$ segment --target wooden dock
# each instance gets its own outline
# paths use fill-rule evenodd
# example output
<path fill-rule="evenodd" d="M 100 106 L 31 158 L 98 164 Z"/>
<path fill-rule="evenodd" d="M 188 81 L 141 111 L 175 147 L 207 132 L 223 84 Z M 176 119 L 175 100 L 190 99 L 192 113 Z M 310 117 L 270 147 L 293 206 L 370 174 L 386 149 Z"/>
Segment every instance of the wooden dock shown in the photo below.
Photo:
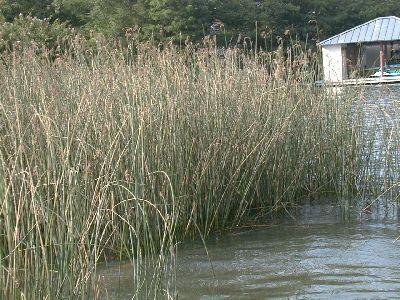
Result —
<path fill-rule="evenodd" d="M 321 86 L 325 85 L 330 86 L 347 86 L 362 85 L 360 86 L 367 85 L 374 85 L 395 84 L 400 84 L 400 75 L 398 76 L 390 76 L 376 77 L 364 78 L 350 79 L 346 79 L 341 81 L 333 82 L 317 81 L 316 84 L 317 86 Z"/>

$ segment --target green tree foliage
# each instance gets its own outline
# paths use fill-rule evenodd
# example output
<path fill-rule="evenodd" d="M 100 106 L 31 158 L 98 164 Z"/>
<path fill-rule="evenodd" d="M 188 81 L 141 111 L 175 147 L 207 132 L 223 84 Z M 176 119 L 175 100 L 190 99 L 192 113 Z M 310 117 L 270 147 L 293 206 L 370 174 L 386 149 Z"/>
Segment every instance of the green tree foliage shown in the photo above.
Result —
<path fill-rule="evenodd" d="M 79 0 L 53 0 L 51 5 L 53 12 L 54 10 L 53 18 L 58 19 L 64 22 L 68 22 L 76 27 L 82 27 L 90 21 L 90 15 L 93 9 L 95 4 L 93 0 L 85 0 L 87 1 Z"/>
<path fill-rule="evenodd" d="M 164 36 L 173 38 L 176 41 L 188 38 L 194 39 L 198 39 L 202 37 L 206 34 L 208 28 L 211 24 L 211 17 L 208 0 L 147 0 L 146 5 L 147 9 L 146 13 L 147 15 L 145 19 L 147 23 L 143 24 L 143 29 L 146 35 L 160 33 Z"/>
<path fill-rule="evenodd" d="M 73 35 L 73 29 L 69 27 L 65 24 L 57 21 L 51 23 L 47 20 L 43 20 L 36 17 L 26 16 L 17 16 L 13 22 L 5 22 L 0 25 L 0 52 L 9 49 L 26 47 L 35 44 L 38 48 L 38 49 L 44 46 L 48 49 L 53 49 L 58 46 L 63 46 L 70 40 Z"/>
<path fill-rule="evenodd" d="M 189 38 L 193 40 L 200 40 L 206 35 L 219 35 L 218 40 L 227 43 L 235 43 L 239 37 L 247 37 L 254 41 L 256 37 L 260 39 L 268 37 L 273 43 L 277 36 L 290 34 L 302 40 L 309 39 L 321 39 L 380 16 L 395 15 L 400 16 L 400 1 L 396 0 L 280 0 L 0 0 L 0 23 L 5 21 L 11 22 L 20 15 L 36 17 L 42 19 L 48 18 L 51 22 L 67 22 L 85 34 L 93 31 L 98 32 L 108 37 L 122 36 L 127 28 L 134 27 L 139 27 L 143 38 L 156 37 L 172 38 L 176 42 Z"/>
<path fill-rule="evenodd" d="M 31 15 L 42 19 L 47 18 L 51 16 L 53 12 L 52 8 L 52 4 L 53 0 L 0 0 L 0 10 L 3 15 L 5 20 L 10 22 L 14 20 L 14 18 L 21 14 L 27 15 Z"/>
<path fill-rule="evenodd" d="M 92 0 L 90 8 L 90 12 L 86 13 L 87 19 L 86 25 L 82 26 L 87 32 L 93 30 L 101 33 L 107 36 L 118 36 L 123 35 L 126 29 L 137 26 L 141 27 L 149 21 L 146 15 L 146 11 L 147 7 L 145 1 L 141 0 Z M 83 0 L 76 0 L 81 1 Z"/>

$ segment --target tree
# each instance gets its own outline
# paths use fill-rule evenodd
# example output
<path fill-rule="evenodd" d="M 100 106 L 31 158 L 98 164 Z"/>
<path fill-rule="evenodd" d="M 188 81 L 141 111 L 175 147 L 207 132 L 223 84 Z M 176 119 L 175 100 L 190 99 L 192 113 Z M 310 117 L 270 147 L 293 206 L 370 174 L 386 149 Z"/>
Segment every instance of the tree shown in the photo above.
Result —
<path fill-rule="evenodd" d="M 143 31 L 146 36 L 148 36 L 161 33 L 164 37 L 171 38 L 176 41 L 180 41 L 189 38 L 197 40 L 202 38 L 207 33 L 207 29 L 211 24 L 211 18 L 209 10 L 209 1 L 205 0 L 147 0 L 146 5 L 147 10 L 145 19 L 143 20 L 148 21 L 142 24 Z"/>
<path fill-rule="evenodd" d="M 142 38 L 157 37 L 171 39 L 177 42 L 183 41 L 187 38 L 197 41 L 209 34 L 219 34 L 218 41 L 225 43 L 236 43 L 239 36 L 247 37 L 254 41 L 256 37 L 260 40 L 267 32 L 272 42 L 278 36 L 282 36 L 289 32 L 301 40 L 310 39 L 322 39 L 380 16 L 395 15 L 400 16 L 400 0 L 354 0 L 350 1 L 346 0 L 17 0 L 0 0 L 0 22 L 6 21 L 11 22 L 20 14 L 49 20 L 53 23 L 57 20 L 68 23 L 84 33 L 95 31 L 109 37 L 117 37 L 124 34 L 125 29 L 136 26 L 141 28 Z"/>
<path fill-rule="evenodd" d="M 52 5 L 51 5 L 53 0 L 20 0 L 16 1 L 10 0 L 0 0 L 0 9 L 1 13 L 5 19 L 5 20 L 10 22 L 14 20 L 14 18 L 21 14 L 25 15 L 29 15 L 43 19 L 48 18 L 53 14 Z"/>
<path fill-rule="evenodd" d="M 49 49 L 54 49 L 58 47 L 62 48 L 68 44 L 74 34 L 73 30 L 64 23 L 57 21 L 51 23 L 47 20 L 42 20 L 36 17 L 26 16 L 21 15 L 14 18 L 14 22 L 5 22 L 0 25 L 0 52 L 13 49 L 14 46 L 21 48 L 29 47 L 36 43 L 37 49 L 41 49 L 42 45 Z"/>
<path fill-rule="evenodd" d="M 94 7 L 95 3 L 93 0 L 53 0 L 52 4 L 52 8 L 54 12 L 53 17 L 54 19 L 58 19 L 62 21 L 67 22 L 73 26 L 79 28 L 84 27 L 90 20 L 90 14 Z"/>

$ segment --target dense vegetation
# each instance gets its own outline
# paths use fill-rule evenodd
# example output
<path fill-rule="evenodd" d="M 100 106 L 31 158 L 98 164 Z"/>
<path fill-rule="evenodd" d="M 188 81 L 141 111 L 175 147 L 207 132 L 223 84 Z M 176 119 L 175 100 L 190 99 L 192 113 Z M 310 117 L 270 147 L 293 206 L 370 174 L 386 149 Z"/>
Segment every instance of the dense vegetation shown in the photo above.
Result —
<path fill-rule="evenodd" d="M 382 192 L 392 187 L 399 167 L 398 124 L 389 118 L 375 124 L 375 112 L 369 116 L 370 127 L 365 131 L 365 117 L 360 90 L 343 91 L 339 94 L 313 85 L 319 56 L 296 45 L 289 49 L 246 56 L 243 49 L 235 48 L 222 52 L 209 41 L 209 47 L 194 52 L 189 46 L 182 53 L 171 43 L 162 49 L 133 41 L 124 49 L 114 49 L 98 44 L 99 53 L 90 54 L 75 41 L 68 41 L 69 50 L 54 60 L 41 53 L 37 56 L 36 47 L 3 53 L 0 68 L 0 297 L 6 299 L 59 299 L 96 298 L 102 285 L 95 275 L 99 263 L 105 259 L 131 258 L 133 271 L 132 292 L 144 300 L 161 293 L 165 297 L 174 298 L 173 266 L 177 242 L 190 238 L 204 237 L 210 233 L 265 219 L 270 212 L 287 210 L 305 197 L 329 195 L 335 197 Z"/>
<path fill-rule="evenodd" d="M 398 14 L 398 1 L 307 1 L 189 1 L 145 0 L 133 1 L 67 0 L 23 1 L 0 0 L 0 166 L 0 299 L 20 299 L 97 298 L 101 292 L 101 281 L 95 276 L 99 263 L 105 260 L 130 258 L 133 270 L 132 293 L 138 298 L 175 297 L 174 264 L 177 243 L 187 238 L 202 238 L 213 232 L 259 221 L 272 212 L 286 211 L 305 197 L 366 195 L 397 191 L 399 124 L 382 111 L 364 114 L 362 93 L 359 89 L 337 91 L 315 87 L 314 83 L 319 74 L 319 55 L 294 40 L 295 36 L 309 40 L 333 33 L 379 15 Z M 110 45 L 105 38 L 122 36 L 125 40 Z M 276 42 L 278 35 L 286 36 L 290 48 Z M 265 49 L 250 52 L 256 41 Z M 233 46 L 222 49 L 215 44 L 224 43 Z M 185 41 L 201 41 L 201 47 Z M 149 37 L 157 43 L 142 42 Z M 385 117 L 377 122 L 377 114 Z"/>
<path fill-rule="evenodd" d="M 58 22 L 56 26 L 64 22 L 83 33 L 87 35 L 94 31 L 109 37 L 123 35 L 126 28 L 140 28 L 141 37 L 173 38 L 177 42 L 183 42 L 188 38 L 197 41 L 208 35 L 221 36 L 220 43 L 234 43 L 246 37 L 251 38 L 254 43 L 257 35 L 258 40 L 266 39 L 274 46 L 277 36 L 289 34 L 302 40 L 316 40 L 334 34 L 378 16 L 395 15 L 400 15 L 400 2 L 395 0 L 289 0 L 168 0 L 13 0 L 0 0 L 0 23 L 4 21 L 13 22 L 15 18 L 21 14 L 25 16 L 29 15 L 41 19 L 48 19 L 51 23 Z M 35 30 L 31 29 L 31 36 L 35 36 Z M 53 37 L 50 31 L 50 39 Z"/>

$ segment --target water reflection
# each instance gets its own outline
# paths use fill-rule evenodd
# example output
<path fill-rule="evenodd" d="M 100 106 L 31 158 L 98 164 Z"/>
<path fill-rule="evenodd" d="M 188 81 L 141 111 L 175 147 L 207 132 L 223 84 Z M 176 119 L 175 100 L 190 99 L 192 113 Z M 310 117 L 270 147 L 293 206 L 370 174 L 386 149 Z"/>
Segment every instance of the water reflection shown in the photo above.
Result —
<path fill-rule="evenodd" d="M 364 182 L 358 182 L 359 186 L 367 190 L 369 185 L 369 177 L 381 180 L 382 188 L 386 190 L 396 188 L 394 192 L 398 192 L 398 182 L 400 178 L 399 168 L 400 168 L 399 154 L 400 148 L 400 85 L 387 86 L 371 86 L 362 88 L 357 94 L 361 94 L 360 101 L 357 99 L 354 105 L 354 110 L 360 110 L 364 113 L 355 113 L 356 118 L 361 116 L 364 119 L 355 121 L 356 124 L 362 124 L 361 142 L 362 146 L 361 151 L 363 176 L 359 177 L 365 179 Z"/>
<path fill-rule="evenodd" d="M 317 299 L 330 298 L 341 299 L 358 298 L 378 299 L 394 298 L 400 296 L 400 242 L 395 242 L 400 234 L 399 209 L 389 202 L 374 203 L 370 213 L 362 213 L 363 205 L 359 205 L 343 210 L 343 205 L 310 201 L 298 209 L 293 218 L 283 219 L 280 224 L 260 229 L 252 229 L 231 233 L 222 237 L 216 236 L 208 240 L 208 258 L 201 242 L 185 243 L 179 247 L 178 260 L 178 299 L 251 299 L 284 298 Z M 132 290 L 133 274 L 129 263 L 116 263 L 103 270 L 102 277 L 106 288 L 105 299 L 131 299 L 134 294 Z"/>
<path fill-rule="evenodd" d="M 297 221 L 285 222 L 281 225 L 269 228 L 233 234 L 223 238 L 215 238 L 209 245 L 212 267 L 200 245 L 182 249 L 179 254 L 179 294 L 181 299 L 261 299 L 269 297 L 282 298 L 290 297 L 311 298 L 332 297 L 381 298 L 394 297 L 400 295 L 400 243 L 393 243 L 399 234 L 399 227 L 397 209 L 391 206 L 384 208 L 376 206 L 371 214 L 359 214 L 360 208 L 355 208 L 347 220 L 342 217 L 342 211 L 337 206 L 308 204 L 298 212 Z"/>

